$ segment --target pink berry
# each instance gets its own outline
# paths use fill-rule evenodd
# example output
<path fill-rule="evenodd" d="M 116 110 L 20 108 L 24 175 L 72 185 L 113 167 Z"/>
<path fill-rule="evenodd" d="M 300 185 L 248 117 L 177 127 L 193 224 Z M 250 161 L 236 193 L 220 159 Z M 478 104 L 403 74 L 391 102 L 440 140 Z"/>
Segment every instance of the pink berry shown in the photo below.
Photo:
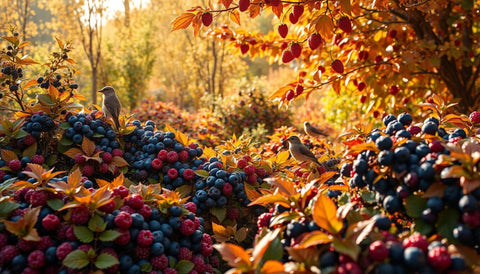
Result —
<path fill-rule="evenodd" d="M 70 242 L 64 242 L 57 247 L 56 254 L 57 258 L 61 261 L 63 261 L 67 255 L 73 251 L 74 249 L 74 248 Z"/>
<path fill-rule="evenodd" d="M 20 161 L 18 160 L 12 160 L 8 162 L 8 166 L 12 171 L 17 172 L 21 170 L 22 165 Z"/>
<path fill-rule="evenodd" d="M 138 233 L 137 237 L 137 241 L 138 245 L 143 246 L 150 246 L 153 242 L 153 235 L 151 231 L 149 230 L 142 230 Z"/>
<path fill-rule="evenodd" d="M 132 194 L 128 197 L 125 200 L 125 204 L 129 206 L 133 209 L 138 210 L 143 207 L 144 203 L 143 198 L 140 194 L 135 193 L 133 194 Z"/>
<path fill-rule="evenodd" d="M 150 262 L 154 270 L 163 270 L 167 268 L 168 266 L 168 258 L 163 254 L 160 256 L 158 256 L 151 258 Z"/>
<path fill-rule="evenodd" d="M 116 216 L 115 217 L 114 222 L 116 226 L 123 229 L 127 229 L 131 226 L 132 222 L 133 221 L 131 216 L 129 213 L 122 211 Z"/>
<path fill-rule="evenodd" d="M 33 155 L 31 161 L 32 163 L 41 165 L 43 164 L 45 160 L 43 156 L 41 155 Z"/>
<path fill-rule="evenodd" d="M 27 260 L 30 267 L 37 269 L 42 268 L 45 264 L 45 256 L 43 252 L 39 250 L 35 250 L 28 255 L 28 259 Z"/>
<path fill-rule="evenodd" d="M 184 207 L 189 211 L 195 214 L 197 209 L 196 204 L 192 202 L 189 202 L 185 204 Z"/>
<path fill-rule="evenodd" d="M 186 180 L 193 180 L 195 176 L 195 174 L 193 170 L 191 169 L 185 169 L 183 173 L 183 178 Z"/>
<path fill-rule="evenodd" d="M 442 271 L 448 268 L 451 264 L 451 258 L 446 247 L 444 246 L 437 246 L 428 251 L 428 261 L 430 265 L 434 267 L 437 271 Z"/>
<path fill-rule="evenodd" d="M 42 224 L 45 229 L 51 231 L 55 230 L 59 227 L 60 223 L 60 220 L 56 215 L 52 214 L 47 214 L 42 220 Z"/>
<path fill-rule="evenodd" d="M 174 168 L 170 168 L 167 173 L 167 174 L 170 179 L 174 179 L 178 177 L 178 171 Z"/>
<path fill-rule="evenodd" d="M 166 159 L 169 163 L 173 163 L 177 161 L 178 161 L 179 156 L 178 156 L 177 152 L 173 151 L 171 151 L 167 153 L 167 155 Z"/>
<path fill-rule="evenodd" d="M 195 229 L 195 225 L 194 221 L 193 221 L 189 219 L 186 219 L 182 221 L 180 229 L 180 232 L 184 235 L 188 236 L 193 234 L 196 228 Z"/>
<path fill-rule="evenodd" d="M 85 206 L 81 206 L 74 208 L 72 211 L 71 220 L 73 224 L 78 225 L 82 225 L 88 222 L 90 215 L 89 209 Z"/>
<path fill-rule="evenodd" d="M 142 215 L 143 217 L 145 217 L 143 218 L 148 220 L 150 217 L 152 213 L 152 209 L 149 205 L 145 204 L 144 204 L 141 209 L 138 210 L 138 213 Z"/>
<path fill-rule="evenodd" d="M 475 124 L 479 124 L 480 122 L 480 112 L 478 111 L 473 111 L 469 116 L 470 121 Z"/>
<path fill-rule="evenodd" d="M 179 152 L 178 155 L 178 159 L 182 162 L 187 162 L 189 157 L 189 155 L 187 151 L 185 150 L 183 150 Z"/>
<path fill-rule="evenodd" d="M 369 249 L 369 256 L 372 260 L 379 261 L 379 262 L 382 261 L 388 257 L 388 249 L 383 241 L 378 240 L 370 244 Z"/>

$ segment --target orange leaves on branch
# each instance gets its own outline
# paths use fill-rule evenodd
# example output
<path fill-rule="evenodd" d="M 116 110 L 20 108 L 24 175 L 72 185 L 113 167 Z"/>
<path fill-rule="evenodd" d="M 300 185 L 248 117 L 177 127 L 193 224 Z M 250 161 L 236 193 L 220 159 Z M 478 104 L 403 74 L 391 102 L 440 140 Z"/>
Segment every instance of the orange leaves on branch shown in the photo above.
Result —
<path fill-rule="evenodd" d="M 332 18 L 326 15 L 321 15 L 313 21 L 315 28 L 316 31 L 323 37 L 330 39 L 333 37 L 334 31 L 333 31 L 335 26 L 334 25 Z"/>
<path fill-rule="evenodd" d="M 34 227 L 37 221 L 40 211 L 41 207 L 37 207 L 27 211 L 22 218 L 15 222 L 11 221 L 4 220 L 5 228 L 10 232 L 27 241 L 40 241 L 41 239 L 38 234 L 37 230 Z"/>
<path fill-rule="evenodd" d="M 342 229 L 343 225 L 342 220 L 337 217 L 337 208 L 335 204 L 331 199 L 324 195 L 319 194 L 313 206 L 312 216 L 316 224 L 327 231 L 333 234 L 337 233 Z"/>
<path fill-rule="evenodd" d="M 214 244 L 214 248 L 218 250 L 222 257 L 228 264 L 230 266 L 239 270 L 251 270 L 251 265 L 249 253 L 241 247 L 233 244 L 227 243 L 223 243 L 221 244 Z"/>
<path fill-rule="evenodd" d="M 195 14 L 190 12 L 186 12 L 188 13 L 184 13 L 178 17 L 174 19 L 175 20 L 171 23 L 172 25 L 172 31 L 173 31 L 186 28 L 191 24 L 195 17 Z"/>

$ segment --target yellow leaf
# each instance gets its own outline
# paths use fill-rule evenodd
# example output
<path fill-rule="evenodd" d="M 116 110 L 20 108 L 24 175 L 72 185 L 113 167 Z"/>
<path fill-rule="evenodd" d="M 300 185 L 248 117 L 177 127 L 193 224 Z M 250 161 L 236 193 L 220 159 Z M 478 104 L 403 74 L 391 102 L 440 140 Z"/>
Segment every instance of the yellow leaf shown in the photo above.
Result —
<path fill-rule="evenodd" d="M 312 216 L 316 224 L 331 233 L 334 234 L 338 233 L 343 227 L 343 222 L 336 216 L 337 208 L 335 204 L 331 199 L 324 195 L 317 195 L 317 198 L 314 204 L 313 209 Z"/>
<path fill-rule="evenodd" d="M 113 159 L 112 160 L 110 164 L 118 167 L 122 167 L 130 165 L 125 160 L 125 159 L 119 156 L 115 156 L 111 158 Z"/>
<path fill-rule="evenodd" d="M 175 19 L 174 20 L 171 24 L 172 24 L 172 31 L 174 31 L 180 29 L 184 29 L 188 27 L 192 22 L 195 16 L 195 14 L 193 13 L 187 12 L 189 13 L 184 13 Z"/>
<path fill-rule="evenodd" d="M 279 274 L 288 273 L 287 271 L 286 273 L 284 266 L 281 262 L 273 260 L 267 260 L 263 266 L 262 265 L 261 273 L 268 274 Z"/>
<path fill-rule="evenodd" d="M 234 22 L 239 25 L 241 24 L 240 21 L 240 12 L 239 14 L 238 10 L 234 10 L 230 12 L 230 19 Z"/>
<path fill-rule="evenodd" d="M 27 89 L 33 86 L 38 85 L 38 83 L 36 79 L 33 79 L 29 81 L 23 86 L 23 89 Z"/>
<path fill-rule="evenodd" d="M 332 18 L 326 15 L 322 15 L 318 17 L 315 27 L 316 31 L 323 37 L 326 38 L 331 39 L 333 35 L 334 24 Z"/>
<path fill-rule="evenodd" d="M 4 161 L 8 162 L 14 160 L 18 160 L 18 156 L 12 151 L 10 150 L 2 149 L 1 152 L 1 156 Z"/>
<path fill-rule="evenodd" d="M 93 156 L 94 152 L 96 147 L 94 142 L 87 138 L 83 138 L 82 145 L 82 149 L 83 151 L 86 156 Z"/>
<path fill-rule="evenodd" d="M 221 225 L 219 225 L 214 222 L 212 222 L 212 230 L 215 235 L 219 235 L 227 238 L 231 235 L 230 234 L 227 230 L 226 228 Z"/>
<path fill-rule="evenodd" d="M 340 0 L 340 7 L 341 11 L 343 11 L 345 13 L 350 15 L 352 11 L 352 8 L 350 0 Z"/>
<path fill-rule="evenodd" d="M 220 244 L 214 244 L 214 248 L 218 250 L 222 257 L 227 262 L 229 266 L 236 268 L 244 267 L 249 268 L 251 267 L 250 258 L 247 252 L 241 247 L 233 244 L 227 243 Z"/>
<path fill-rule="evenodd" d="M 311 232 L 302 234 L 302 238 L 299 245 L 295 246 L 296 249 L 300 249 L 307 248 L 313 246 L 314 246 L 332 242 L 332 236 L 327 234 L 324 232 L 318 230 Z"/>
<path fill-rule="evenodd" d="M 52 85 L 50 85 L 48 89 L 48 92 L 52 100 L 56 100 L 59 96 L 59 92 L 57 88 Z"/>
<path fill-rule="evenodd" d="M 59 38 L 55 37 L 56 40 L 58 45 L 62 50 L 64 47 L 63 43 Z"/>
<path fill-rule="evenodd" d="M 273 195 L 268 195 L 262 196 L 253 201 L 249 204 L 249 206 L 256 205 L 278 204 L 288 208 L 290 208 L 290 204 L 289 200 L 282 195 L 276 194 L 271 194 Z"/>
<path fill-rule="evenodd" d="M 281 164 L 287 161 L 290 155 L 290 154 L 288 150 L 285 150 L 281 152 L 276 155 L 275 160 L 276 163 Z"/>

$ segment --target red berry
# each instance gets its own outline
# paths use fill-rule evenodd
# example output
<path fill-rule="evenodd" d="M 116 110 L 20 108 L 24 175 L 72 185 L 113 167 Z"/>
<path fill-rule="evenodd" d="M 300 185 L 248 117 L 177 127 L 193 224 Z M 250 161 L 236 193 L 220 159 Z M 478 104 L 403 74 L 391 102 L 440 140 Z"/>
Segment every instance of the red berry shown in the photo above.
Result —
<path fill-rule="evenodd" d="M 257 227 L 260 229 L 264 227 L 269 227 L 271 218 L 272 218 L 272 213 L 266 212 L 267 213 L 262 213 L 258 218 L 257 223 Z"/>
<path fill-rule="evenodd" d="M 196 204 L 192 202 L 188 202 L 184 205 L 185 209 L 186 209 L 190 212 L 194 213 L 195 214 L 197 209 Z"/>
<path fill-rule="evenodd" d="M 245 159 L 241 159 L 237 161 L 237 167 L 241 169 L 244 169 L 248 164 L 248 163 Z"/>
<path fill-rule="evenodd" d="M 195 229 L 195 225 L 194 221 L 193 221 L 189 219 L 186 219 L 182 221 L 180 229 L 180 232 L 184 235 L 188 236 L 193 234 L 196 228 Z"/>
<path fill-rule="evenodd" d="M 31 161 L 32 163 L 41 165 L 43 164 L 45 160 L 43 156 L 41 155 L 33 155 Z"/>
<path fill-rule="evenodd" d="M 369 53 L 367 51 L 363 50 L 359 52 L 358 55 L 358 59 L 361 60 L 367 60 L 369 56 Z"/>
<path fill-rule="evenodd" d="M 81 225 L 87 223 L 89 219 L 90 215 L 89 210 L 87 207 L 82 205 L 82 206 L 77 207 L 72 210 L 71 220 L 73 224 L 77 225 Z"/>
<path fill-rule="evenodd" d="M 201 17 L 203 25 L 208 27 L 209 26 L 210 26 L 213 20 L 213 17 L 211 13 L 210 12 L 206 12 L 202 14 L 202 19 Z"/>
<path fill-rule="evenodd" d="M 189 156 L 187 151 L 185 150 L 183 150 L 178 153 L 179 159 L 181 162 L 185 162 L 188 161 Z"/>
<path fill-rule="evenodd" d="M 123 152 L 122 150 L 117 148 L 118 149 L 113 149 L 112 152 L 112 156 L 117 156 L 121 157 L 123 156 Z"/>
<path fill-rule="evenodd" d="M 167 173 L 167 174 L 170 179 L 174 179 L 178 177 L 178 171 L 174 168 L 170 168 Z"/>
<path fill-rule="evenodd" d="M 288 26 L 286 24 L 282 24 L 278 26 L 277 30 L 279 34 L 282 38 L 285 38 L 287 36 L 288 32 Z"/>
<path fill-rule="evenodd" d="M 360 97 L 360 101 L 363 105 L 366 101 L 367 97 L 365 95 L 361 95 Z"/>
<path fill-rule="evenodd" d="M 137 241 L 138 245 L 143 246 L 150 246 L 153 242 L 153 235 L 151 231 L 149 230 L 142 230 L 138 233 L 137 237 Z"/>
<path fill-rule="evenodd" d="M 418 233 L 415 233 L 403 240 L 402 244 L 404 248 L 404 249 L 410 247 L 417 247 L 426 252 L 428 249 L 429 242 L 427 240 L 424 236 Z"/>
<path fill-rule="evenodd" d="M 300 57 L 302 50 L 302 46 L 298 43 L 292 43 L 290 49 L 294 58 L 296 58 Z"/>
<path fill-rule="evenodd" d="M 136 193 L 132 194 L 128 197 L 125 200 L 125 205 L 130 206 L 132 209 L 137 210 L 138 210 L 143 207 L 144 203 L 143 198 L 140 194 Z"/>
<path fill-rule="evenodd" d="M 195 270 L 199 273 L 205 273 L 206 269 L 206 266 L 205 261 L 202 255 L 195 255 L 194 257 L 193 255 L 192 262 L 193 262 L 195 266 L 194 265 L 194 270 Z"/>
<path fill-rule="evenodd" d="M 361 82 L 359 83 L 358 83 L 357 87 L 358 91 L 361 91 L 365 89 L 366 88 L 366 84 L 365 82 Z"/>
<path fill-rule="evenodd" d="M 60 219 L 56 215 L 52 214 L 47 214 L 42 220 L 42 224 L 45 229 L 51 231 L 55 230 L 59 227 L 60 223 Z"/>
<path fill-rule="evenodd" d="M 86 159 L 82 153 L 77 153 L 74 157 L 74 162 L 77 164 L 82 164 L 86 162 Z"/>
<path fill-rule="evenodd" d="M 163 161 L 167 160 L 167 156 L 168 152 L 166 150 L 162 150 L 158 152 L 157 157 L 159 159 L 162 161 Z"/>
<path fill-rule="evenodd" d="M 91 165 L 85 165 L 82 170 L 82 174 L 88 177 L 92 176 L 94 174 L 94 170 L 95 171 L 93 166 Z"/>
<path fill-rule="evenodd" d="M 84 244 L 80 245 L 77 249 L 83 251 L 87 253 L 90 249 L 94 249 L 93 248 L 90 244 Z"/>
<path fill-rule="evenodd" d="M 284 50 L 286 51 L 283 51 L 282 56 L 282 61 L 283 63 L 287 63 L 291 62 L 294 58 L 292 51 L 288 50 Z"/>
<path fill-rule="evenodd" d="M 389 89 L 389 93 L 393 95 L 396 95 L 399 91 L 400 89 L 398 85 L 392 85 Z"/>
<path fill-rule="evenodd" d="M 212 244 L 204 243 L 202 243 L 201 246 L 201 251 L 202 255 L 206 256 L 207 257 L 211 255 L 213 251 L 213 247 Z"/>
<path fill-rule="evenodd" d="M 249 8 L 250 4 L 250 0 L 239 0 L 239 11 L 242 12 L 246 11 Z"/>
<path fill-rule="evenodd" d="M 118 196 L 123 199 L 124 198 L 128 196 L 129 192 L 128 188 L 124 187 L 126 186 L 121 185 L 113 190 L 113 194 L 114 196 Z"/>
<path fill-rule="evenodd" d="M 127 205 L 122 205 L 124 206 L 121 206 L 119 210 L 122 211 L 129 213 L 130 215 L 136 212 L 135 211 L 132 207 L 131 207 Z"/>
<path fill-rule="evenodd" d="M 161 160 L 157 158 L 156 158 L 152 160 L 152 168 L 156 170 L 160 170 L 161 169 L 163 164 L 162 160 Z"/>
<path fill-rule="evenodd" d="M 169 163 L 173 163 L 179 160 L 177 159 L 179 158 L 177 152 L 173 151 L 171 151 L 167 153 L 167 155 L 166 159 Z"/>
<path fill-rule="evenodd" d="M 53 241 L 51 237 L 49 236 L 42 236 L 40 241 L 36 242 L 36 245 L 33 245 L 39 250 L 44 251 L 48 249 L 49 247 L 53 246 Z"/>
<path fill-rule="evenodd" d="M 342 61 L 341 61 L 337 59 L 333 61 L 331 65 L 332 69 L 336 72 L 340 74 L 343 74 L 344 72 L 344 67 Z"/>
<path fill-rule="evenodd" d="M 22 165 L 20 161 L 18 160 L 12 160 L 8 162 L 8 166 L 12 171 L 17 172 L 21 170 Z"/>
<path fill-rule="evenodd" d="M 303 92 L 304 91 L 304 87 L 303 86 L 298 84 L 297 86 L 296 84 L 295 90 L 296 96 L 300 96 Z"/>
<path fill-rule="evenodd" d="M 62 261 L 64 260 L 66 256 L 74 250 L 74 249 L 73 245 L 69 242 L 64 242 L 58 246 L 56 251 L 56 255 L 59 260 Z"/>
<path fill-rule="evenodd" d="M 195 174 L 193 170 L 191 169 L 185 169 L 183 173 L 183 178 L 186 180 L 193 180 L 195 176 Z"/>
<path fill-rule="evenodd" d="M 179 260 L 191 260 L 193 256 L 193 252 L 187 248 L 185 247 L 181 247 L 179 251 L 179 252 L 178 256 L 177 256 Z"/>
<path fill-rule="evenodd" d="M 250 175 L 248 175 L 247 179 L 247 183 L 252 184 L 253 186 L 253 184 L 257 183 L 257 176 L 254 174 Z"/>
<path fill-rule="evenodd" d="M 128 213 L 123 211 L 119 213 L 117 214 L 119 215 L 115 216 L 114 222 L 116 226 L 123 229 L 127 229 L 131 226 L 132 222 L 133 221 L 131 215 Z"/>
<path fill-rule="evenodd" d="M 233 188 L 231 184 L 229 183 L 225 183 L 222 189 L 222 193 L 226 196 L 230 195 L 232 192 Z"/>
<path fill-rule="evenodd" d="M 393 39 L 394 38 L 396 37 L 397 33 L 398 32 L 394 29 L 390 30 L 389 29 L 388 36 Z"/>
<path fill-rule="evenodd" d="M 144 204 L 140 210 L 138 210 L 138 213 L 142 215 L 144 218 L 145 219 L 149 219 L 152 213 L 152 209 L 149 205 L 145 204 Z"/>
<path fill-rule="evenodd" d="M 389 253 L 388 249 L 385 244 L 385 243 L 379 240 L 376 241 L 370 244 L 369 249 L 369 258 L 376 261 L 382 261 L 388 257 L 388 253 Z"/>
<path fill-rule="evenodd" d="M 345 17 L 340 18 L 340 19 L 338 23 L 339 28 L 343 31 L 348 34 L 351 32 L 352 32 L 352 25 L 350 19 L 351 18 Z"/>
<path fill-rule="evenodd" d="M 166 268 L 163 272 L 163 274 L 178 274 L 178 271 L 176 269 L 168 267 L 169 268 Z"/>
<path fill-rule="evenodd" d="M 101 155 L 102 158 L 104 162 L 109 163 L 111 162 L 113 157 L 111 153 L 107 152 L 103 152 Z"/>
<path fill-rule="evenodd" d="M 131 236 L 130 238 L 130 233 L 128 229 L 120 229 L 118 228 L 114 230 L 122 234 L 119 236 L 114 240 L 115 244 L 120 245 L 126 245 L 130 242 Z"/>
<path fill-rule="evenodd" d="M 291 99 L 295 98 L 295 92 L 291 89 L 287 91 L 285 99 L 288 101 L 293 100 Z"/>
<path fill-rule="evenodd" d="M 235 220 L 239 218 L 240 216 L 240 210 L 236 207 L 231 207 L 227 208 L 227 218 L 229 218 L 231 220 Z"/>
<path fill-rule="evenodd" d="M 378 55 L 377 55 L 374 60 L 375 64 L 376 62 L 377 64 L 382 62 L 383 60 L 382 56 Z"/>
<path fill-rule="evenodd" d="M 203 234 L 202 243 L 206 243 L 210 245 L 213 245 L 213 242 L 210 235 L 208 234 Z"/>
<path fill-rule="evenodd" d="M 145 247 L 137 246 L 134 251 L 135 255 L 136 258 L 141 260 L 142 259 L 148 259 L 150 256 L 150 249 L 149 247 Z"/>
<path fill-rule="evenodd" d="M 8 235 L 4 233 L 0 233 L 0 249 L 7 245 L 8 241 Z"/>
<path fill-rule="evenodd" d="M 35 249 L 36 242 L 28 241 L 21 238 L 20 238 L 16 244 L 19 249 L 24 252 L 29 252 Z"/>
<path fill-rule="evenodd" d="M 160 255 L 162 256 L 158 256 L 151 258 L 150 262 L 154 270 L 163 270 L 167 268 L 168 266 L 168 259 L 165 254 Z"/>
<path fill-rule="evenodd" d="M 29 146 L 35 143 L 36 141 L 36 140 L 32 135 L 28 135 L 24 137 L 23 142 L 26 146 Z"/>
<path fill-rule="evenodd" d="M 292 24 L 296 24 L 297 23 L 299 18 L 295 16 L 295 15 L 294 13 L 290 13 L 289 16 L 289 20 Z"/>
<path fill-rule="evenodd" d="M 257 177 L 264 178 L 267 176 L 267 173 L 265 169 L 261 167 L 256 169 L 256 174 L 259 176 Z"/>
<path fill-rule="evenodd" d="M 247 53 L 249 49 L 249 45 L 247 44 L 241 44 L 240 46 L 240 50 L 242 54 L 246 54 Z"/>
<path fill-rule="evenodd" d="M 100 164 L 99 168 L 99 172 L 102 174 L 108 173 L 109 171 L 109 167 L 107 163 L 103 163 L 101 164 Z"/>
<path fill-rule="evenodd" d="M 437 271 L 442 271 L 448 268 L 451 264 L 451 258 L 446 247 L 444 246 L 437 246 L 428 251 L 428 261 L 430 265 L 434 267 Z"/>
<path fill-rule="evenodd" d="M 109 202 L 103 205 L 98 209 L 101 211 L 107 213 L 112 213 L 115 209 L 115 202 L 112 200 L 109 201 Z"/>
<path fill-rule="evenodd" d="M 411 125 L 407 128 L 407 132 L 408 130 L 412 136 L 417 134 L 421 132 L 421 128 L 417 126 Z"/>
<path fill-rule="evenodd" d="M 292 13 L 296 18 L 300 18 L 301 16 L 304 12 L 304 6 L 302 5 L 296 5 L 292 7 L 294 8 L 293 9 Z"/>
<path fill-rule="evenodd" d="M 27 259 L 29 266 L 30 266 L 35 269 L 42 268 L 45 264 L 45 256 L 43 252 L 39 250 L 35 250 L 28 255 L 28 259 Z"/>
<path fill-rule="evenodd" d="M 480 112 L 478 111 L 473 111 L 469 116 L 470 121 L 475 124 L 476 124 L 480 123 Z"/>
<path fill-rule="evenodd" d="M 247 175 L 251 175 L 255 173 L 255 166 L 251 165 L 247 165 L 244 169 L 244 171 Z"/>
<path fill-rule="evenodd" d="M 442 144 L 439 140 L 433 140 L 429 145 L 429 147 L 432 153 L 433 152 L 441 152 L 445 149 L 444 148 Z"/>
<path fill-rule="evenodd" d="M 480 211 L 476 210 L 478 211 L 472 212 L 467 212 L 463 213 L 462 217 L 462 221 L 466 224 L 471 227 L 479 227 L 480 225 Z"/>
<path fill-rule="evenodd" d="M 323 40 L 319 33 L 315 33 L 311 35 L 308 40 L 308 44 L 311 50 L 315 50 L 316 49 L 321 45 L 323 41 Z"/>
<path fill-rule="evenodd" d="M 41 206 L 45 205 L 48 199 L 48 197 L 47 193 L 41 190 L 40 190 L 33 192 L 31 196 L 30 197 L 30 204 L 34 207 Z"/>

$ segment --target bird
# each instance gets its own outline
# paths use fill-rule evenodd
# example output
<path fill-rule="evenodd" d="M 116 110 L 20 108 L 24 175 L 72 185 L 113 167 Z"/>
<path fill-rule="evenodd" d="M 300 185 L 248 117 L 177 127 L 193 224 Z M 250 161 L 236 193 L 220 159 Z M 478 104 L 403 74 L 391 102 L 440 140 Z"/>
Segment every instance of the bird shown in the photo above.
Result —
<path fill-rule="evenodd" d="M 293 135 L 286 139 L 288 143 L 289 151 L 291 155 L 296 161 L 303 162 L 310 162 L 315 163 L 320 166 L 322 166 L 321 165 L 318 160 L 315 156 L 302 142 L 297 135 Z"/>
<path fill-rule="evenodd" d="M 107 118 L 112 118 L 114 122 L 117 129 L 120 127 L 119 119 L 118 119 L 120 112 L 121 108 L 121 104 L 119 99 L 116 94 L 114 88 L 110 86 L 106 86 L 97 92 L 103 93 L 102 111 Z"/>
<path fill-rule="evenodd" d="M 313 126 L 307 121 L 305 121 L 304 124 L 304 130 L 307 135 L 311 137 L 318 137 L 322 136 L 326 137 L 327 135 L 325 132 Z"/>

